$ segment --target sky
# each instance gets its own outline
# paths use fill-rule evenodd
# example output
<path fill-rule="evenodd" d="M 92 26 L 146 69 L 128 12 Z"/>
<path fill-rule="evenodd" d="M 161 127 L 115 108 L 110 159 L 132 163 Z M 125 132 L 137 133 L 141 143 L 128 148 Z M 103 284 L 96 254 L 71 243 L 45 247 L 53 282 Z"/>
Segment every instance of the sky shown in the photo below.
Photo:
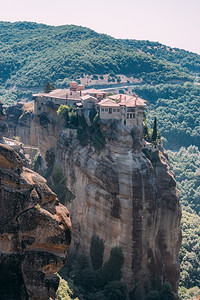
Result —
<path fill-rule="evenodd" d="M 77 0 L 70 1 L 66 0 L 0 0 L 0 21 L 8 21 L 12 22 L 19 21 L 30 21 L 52 25 L 60 25 L 73 24 L 88 27 L 98 32 L 107 34 L 117 38 L 123 38 L 143 40 L 157 41 L 168 46 L 180 48 L 200 54 L 200 0 L 119 0 Z"/>

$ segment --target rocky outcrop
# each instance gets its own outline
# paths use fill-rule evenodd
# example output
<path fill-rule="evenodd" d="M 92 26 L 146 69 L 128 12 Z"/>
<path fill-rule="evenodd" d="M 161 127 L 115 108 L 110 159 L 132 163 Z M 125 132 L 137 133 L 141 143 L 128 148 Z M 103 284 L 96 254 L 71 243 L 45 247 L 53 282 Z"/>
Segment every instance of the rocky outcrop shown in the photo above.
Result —
<path fill-rule="evenodd" d="M 11 106 L 6 109 L 7 121 L 9 127 L 9 131 L 6 137 L 12 138 L 16 136 L 20 137 L 20 141 L 26 145 L 37 147 L 39 148 L 43 159 L 45 162 L 45 154 L 48 149 L 53 148 L 55 149 L 57 142 L 61 129 L 57 115 L 56 110 L 51 105 L 46 105 L 46 113 L 44 113 L 39 116 L 34 116 L 33 112 L 34 106 L 33 101 L 28 103 L 18 103 L 15 105 Z"/>
<path fill-rule="evenodd" d="M 172 284 L 173 290 L 177 296 L 179 277 L 179 261 L 178 257 L 181 240 L 180 220 L 181 214 L 175 180 L 168 161 L 166 153 L 161 149 L 158 159 L 152 163 L 142 152 L 140 140 L 136 133 L 133 140 L 129 129 L 118 124 L 105 124 L 100 127 L 107 141 L 106 148 L 97 155 L 91 146 L 81 147 L 75 137 L 65 131 L 60 137 L 56 151 L 56 163 L 62 167 L 67 187 L 76 197 L 69 203 L 65 203 L 71 211 L 74 234 L 72 248 L 89 256 L 91 239 L 94 234 L 100 237 L 105 242 L 104 261 L 108 260 L 111 248 L 117 246 L 123 248 L 124 258 L 123 278 L 132 294 L 130 299 L 145 299 L 147 291 L 155 288 L 157 278 L 163 281 L 167 280 Z"/>
<path fill-rule="evenodd" d="M 73 240 L 71 248 L 90 257 L 91 238 L 94 234 L 100 237 L 105 243 L 104 262 L 108 260 L 111 248 L 117 246 L 123 249 L 124 256 L 123 279 L 128 285 L 131 295 L 131 299 L 145 299 L 147 291 L 155 288 L 156 282 L 159 278 L 163 281 L 167 280 L 172 284 L 173 290 L 177 296 L 179 277 L 179 261 L 178 257 L 181 240 L 180 220 L 181 214 L 175 180 L 168 161 L 167 155 L 162 148 L 159 152 L 159 159 L 150 161 L 142 151 L 141 137 L 139 128 L 135 127 L 133 136 L 127 127 L 111 122 L 101 124 L 101 129 L 106 139 L 106 147 L 98 155 L 91 145 L 82 147 L 77 139 L 77 131 L 72 129 L 65 129 L 61 131 L 61 125 L 54 122 L 53 113 L 49 111 L 48 115 L 49 121 L 44 117 L 41 124 L 40 118 L 35 118 L 35 125 L 38 129 L 37 140 L 43 159 L 47 158 L 47 165 L 51 170 L 50 165 L 55 159 L 54 167 L 61 166 L 63 175 L 61 183 L 65 182 L 67 189 L 67 193 L 74 196 L 66 197 L 65 203 L 71 211 L 73 230 Z"/>
<path fill-rule="evenodd" d="M 71 222 L 67 208 L 60 204 L 55 194 L 50 190 L 46 184 L 46 180 L 36 173 L 24 167 L 20 156 L 10 147 L 0 144 L 0 249 L 0 298 L 6 300 L 16 300 L 35 299 L 40 300 L 55 299 L 55 293 L 57 289 L 59 281 L 55 273 L 63 266 L 66 261 L 66 252 L 71 240 Z"/>

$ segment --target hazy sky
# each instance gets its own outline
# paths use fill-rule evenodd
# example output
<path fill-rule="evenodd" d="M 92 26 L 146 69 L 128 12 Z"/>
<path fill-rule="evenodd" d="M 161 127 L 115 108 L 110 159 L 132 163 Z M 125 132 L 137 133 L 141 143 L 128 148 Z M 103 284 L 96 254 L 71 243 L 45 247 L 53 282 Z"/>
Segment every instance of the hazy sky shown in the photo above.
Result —
<path fill-rule="evenodd" d="M 80 0 L 76 1 L 60 0 L 0 0 L 0 21 L 33 21 L 53 25 L 75 24 L 91 28 L 98 32 L 107 34 L 119 38 L 147 39 L 153 41 L 158 41 L 169 46 L 181 48 L 195 52 L 200 54 L 200 0 L 121 0 L 123 1 L 115 0 Z"/>

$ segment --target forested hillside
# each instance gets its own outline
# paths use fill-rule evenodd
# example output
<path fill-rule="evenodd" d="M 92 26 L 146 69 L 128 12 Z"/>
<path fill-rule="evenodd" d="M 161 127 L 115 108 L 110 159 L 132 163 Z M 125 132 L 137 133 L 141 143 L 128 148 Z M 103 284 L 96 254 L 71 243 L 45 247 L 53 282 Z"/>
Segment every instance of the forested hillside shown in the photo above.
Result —
<path fill-rule="evenodd" d="M 151 123 L 155 116 L 157 116 L 159 125 L 159 129 L 166 140 L 165 145 L 168 148 L 176 150 L 183 146 L 188 147 L 190 144 L 200 146 L 200 85 L 196 85 L 188 83 L 183 84 L 185 85 L 176 85 L 162 84 L 153 86 L 151 85 L 144 85 L 135 87 L 134 91 L 149 102 L 147 113 L 148 118 Z"/>
<path fill-rule="evenodd" d="M 106 35 L 97 33 L 87 28 L 70 25 L 56 27 L 33 23 L 25 22 L 10 23 L 8 22 L 0 22 L 0 82 L 3 88 L 15 85 L 22 87 L 30 87 L 43 85 L 49 80 L 60 86 L 66 83 L 70 79 L 76 79 L 84 74 L 106 74 L 111 72 L 115 74 L 123 74 L 139 78 L 143 78 L 144 82 L 151 83 L 159 83 L 174 80 L 193 81 L 194 77 L 190 70 L 195 69 L 179 65 L 177 59 L 171 61 L 165 54 L 158 56 L 146 53 L 137 47 L 133 47 L 131 41 L 116 39 Z M 181 55 L 187 57 L 189 52 L 181 50 Z M 194 54 L 194 62 L 200 57 Z M 140 42 L 145 45 L 147 42 Z"/>
<path fill-rule="evenodd" d="M 194 146 L 187 147 L 187 149 L 183 147 L 177 152 L 168 151 L 169 157 L 176 177 L 180 198 L 180 202 L 182 206 L 182 229 L 183 239 L 180 253 L 181 269 L 181 277 L 180 282 L 182 299 L 190 299 L 193 290 L 198 295 L 200 295 L 200 274 L 199 270 L 200 260 L 200 214 L 199 216 L 200 208 L 200 152 L 198 148 Z"/>

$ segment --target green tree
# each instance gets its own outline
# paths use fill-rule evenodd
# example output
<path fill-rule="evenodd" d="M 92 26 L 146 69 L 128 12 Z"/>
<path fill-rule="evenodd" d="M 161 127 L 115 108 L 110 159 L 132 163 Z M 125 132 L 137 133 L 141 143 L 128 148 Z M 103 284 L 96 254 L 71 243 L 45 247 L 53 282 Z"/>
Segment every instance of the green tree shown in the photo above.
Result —
<path fill-rule="evenodd" d="M 48 93 L 55 89 L 55 86 L 48 81 L 44 87 L 43 91 L 46 93 Z"/>
<path fill-rule="evenodd" d="M 111 281 L 120 280 L 122 277 L 122 269 L 124 262 L 124 257 L 123 252 L 121 247 L 115 247 L 111 249 L 109 260 L 104 264 L 103 268 L 103 272 L 105 275 L 106 280 L 107 282 Z"/>
<path fill-rule="evenodd" d="M 69 107 L 65 105 L 60 105 L 58 109 L 57 114 L 58 116 L 65 119 L 68 124 L 69 118 Z"/>
<path fill-rule="evenodd" d="M 102 267 L 103 261 L 104 249 L 104 247 L 105 249 L 103 240 L 98 237 L 99 236 L 93 235 L 91 239 L 90 251 L 90 255 L 92 263 L 94 270 L 96 270 Z"/>
<path fill-rule="evenodd" d="M 158 135 L 157 130 L 157 118 L 155 117 L 154 121 L 153 130 L 152 137 L 152 141 L 156 141 L 157 137 L 157 133 Z"/>

